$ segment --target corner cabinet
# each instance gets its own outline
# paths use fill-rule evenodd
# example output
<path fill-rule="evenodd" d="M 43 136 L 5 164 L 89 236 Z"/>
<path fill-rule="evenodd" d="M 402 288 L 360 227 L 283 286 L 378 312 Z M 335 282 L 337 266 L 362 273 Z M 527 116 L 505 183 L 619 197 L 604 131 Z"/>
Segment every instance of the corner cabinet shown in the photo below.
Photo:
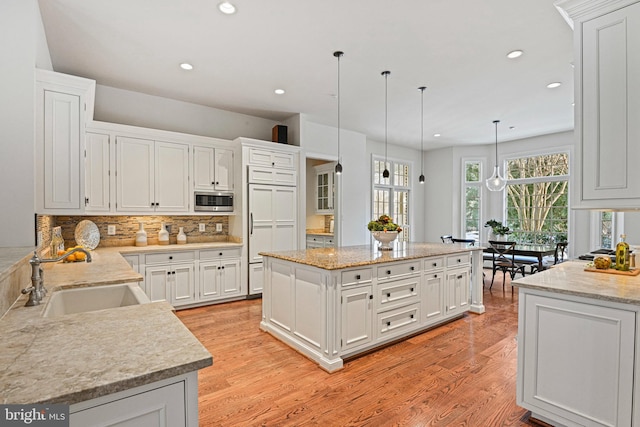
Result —
<path fill-rule="evenodd" d="M 83 171 L 84 143 L 84 132 L 87 120 L 91 120 L 93 115 L 93 101 L 95 90 L 95 81 L 43 70 L 36 70 L 36 105 L 35 109 L 36 135 L 36 212 L 57 214 L 82 212 L 84 207 L 81 202 L 84 197 L 84 176 Z"/>
<path fill-rule="evenodd" d="M 572 203 L 573 207 L 589 209 L 627 209 L 640 208 L 640 170 L 636 163 L 640 156 L 640 37 L 640 2 L 628 0 L 611 1 L 607 0 L 564 0 L 555 3 L 571 21 L 574 29 L 575 87 L 575 103 L 576 168 L 570 172 L 575 179 Z"/>

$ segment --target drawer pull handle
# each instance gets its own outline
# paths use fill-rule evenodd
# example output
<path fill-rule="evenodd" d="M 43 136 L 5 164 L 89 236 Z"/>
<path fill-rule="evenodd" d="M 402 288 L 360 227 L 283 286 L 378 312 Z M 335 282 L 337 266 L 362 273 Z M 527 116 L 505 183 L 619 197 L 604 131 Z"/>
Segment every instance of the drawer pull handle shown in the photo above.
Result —
<path fill-rule="evenodd" d="M 414 288 L 410 288 L 410 292 L 414 292 Z"/>
<path fill-rule="evenodd" d="M 413 313 L 412 315 L 411 313 L 410 318 L 413 319 L 414 317 Z"/>
<path fill-rule="evenodd" d="M 462 279 L 463 275 L 459 275 L 458 274 L 457 279 Z"/>
<path fill-rule="evenodd" d="M 392 274 L 391 273 L 391 270 L 387 270 L 386 273 L 388 275 Z"/>
<path fill-rule="evenodd" d="M 373 299 L 373 295 L 369 295 L 369 299 Z"/>
<path fill-rule="evenodd" d="M 167 271 L 167 275 L 170 275 L 172 273 L 169 271 Z"/>
<path fill-rule="evenodd" d="M 355 276 L 356 281 L 357 280 L 360 280 L 361 278 L 361 274 L 360 276 L 359 274 Z"/>

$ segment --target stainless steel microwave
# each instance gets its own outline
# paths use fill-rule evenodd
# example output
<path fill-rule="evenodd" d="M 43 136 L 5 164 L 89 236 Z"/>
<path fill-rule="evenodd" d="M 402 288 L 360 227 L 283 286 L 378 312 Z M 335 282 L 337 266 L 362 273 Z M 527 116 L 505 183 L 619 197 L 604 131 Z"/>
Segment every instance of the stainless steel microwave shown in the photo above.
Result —
<path fill-rule="evenodd" d="M 194 192 L 194 210 L 200 212 L 232 212 L 234 208 L 233 201 L 234 196 L 233 193 L 213 192 Z"/>

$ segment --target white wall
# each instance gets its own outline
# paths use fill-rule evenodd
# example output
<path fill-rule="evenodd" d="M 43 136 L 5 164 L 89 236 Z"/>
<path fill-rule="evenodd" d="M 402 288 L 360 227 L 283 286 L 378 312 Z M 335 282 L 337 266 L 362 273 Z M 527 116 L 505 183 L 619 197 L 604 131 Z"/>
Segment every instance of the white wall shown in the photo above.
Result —
<path fill-rule="evenodd" d="M 245 137 L 269 141 L 271 140 L 273 126 L 280 123 L 275 121 L 180 101 L 111 87 L 98 84 L 96 88 L 96 94 L 94 120 L 172 131 L 232 140 L 238 137 Z"/>
<path fill-rule="evenodd" d="M 36 0 L 3 0 L 0 18 L 0 55 L 3 59 L 0 63 L 0 126 L 0 192 L 0 220 L 3 230 L 0 234 L 0 247 L 34 246 L 34 214 L 35 210 L 34 165 L 34 132 L 35 128 L 34 115 L 36 47 L 42 24 L 37 5 Z"/>
<path fill-rule="evenodd" d="M 453 203 L 459 192 L 460 186 L 455 183 L 455 177 L 459 177 L 459 173 L 455 174 L 454 167 L 453 147 L 429 151 L 424 154 L 425 193 L 424 238 L 426 242 L 440 242 L 440 235 L 453 234 L 453 230 L 459 228 L 459 217 L 454 210 Z"/>
<path fill-rule="evenodd" d="M 371 187 L 369 178 L 368 164 L 366 152 L 366 136 L 356 132 L 341 130 L 341 162 L 343 166 L 343 173 L 337 177 L 338 198 L 335 219 L 336 235 L 341 246 L 368 244 L 369 238 L 366 226 L 369 220 Z M 337 155 L 337 129 L 333 127 L 322 125 L 307 121 L 303 115 L 300 125 L 300 145 L 308 156 L 329 159 L 335 159 Z"/>

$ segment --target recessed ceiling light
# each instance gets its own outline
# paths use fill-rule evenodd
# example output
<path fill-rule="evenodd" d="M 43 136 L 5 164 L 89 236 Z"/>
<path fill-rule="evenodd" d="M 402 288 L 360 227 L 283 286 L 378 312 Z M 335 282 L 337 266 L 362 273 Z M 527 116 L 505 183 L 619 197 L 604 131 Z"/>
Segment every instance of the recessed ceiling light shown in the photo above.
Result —
<path fill-rule="evenodd" d="M 193 69 L 193 65 L 189 63 L 181 63 L 180 66 L 183 70 L 191 70 Z"/>
<path fill-rule="evenodd" d="M 552 82 L 547 85 L 547 88 L 556 88 L 562 85 L 562 83 L 560 82 Z"/>
<path fill-rule="evenodd" d="M 442 135 L 440 133 L 436 133 L 432 136 L 436 137 L 440 137 Z"/>
<path fill-rule="evenodd" d="M 274 90 L 275 94 L 281 95 L 285 93 L 285 90 L 283 89 L 276 89 Z"/>
<path fill-rule="evenodd" d="M 523 53 L 523 51 L 521 50 L 515 50 L 510 52 L 505 56 L 510 59 L 514 59 L 520 57 Z"/>
<path fill-rule="evenodd" d="M 223 13 L 228 15 L 233 14 L 236 12 L 236 7 L 228 1 L 224 1 L 218 5 L 219 10 Z"/>

